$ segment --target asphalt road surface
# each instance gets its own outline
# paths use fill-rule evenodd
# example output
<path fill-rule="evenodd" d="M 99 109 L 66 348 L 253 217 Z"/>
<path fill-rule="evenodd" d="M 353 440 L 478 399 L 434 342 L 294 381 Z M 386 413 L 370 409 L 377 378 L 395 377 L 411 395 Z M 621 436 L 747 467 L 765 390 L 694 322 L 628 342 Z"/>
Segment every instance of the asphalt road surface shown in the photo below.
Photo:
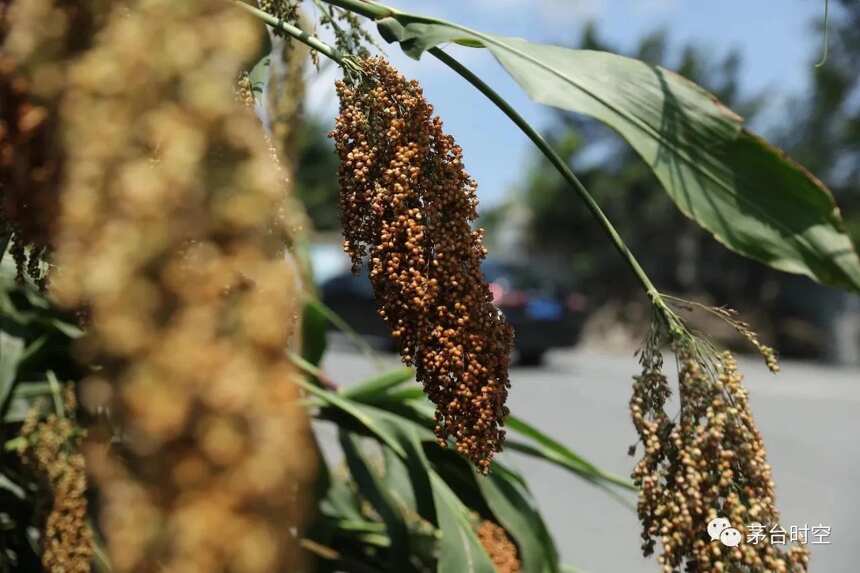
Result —
<path fill-rule="evenodd" d="M 751 357 L 740 361 L 750 393 L 752 406 L 765 440 L 774 471 L 783 526 L 830 526 L 829 544 L 812 544 L 811 573 L 857 573 L 860 561 L 860 369 L 839 369 L 805 363 L 783 362 L 781 374 L 772 376 L 760 362 Z M 637 371 L 637 363 L 631 355 L 612 355 L 576 350 L 551 353 L 543 368 L 513 368 L 510 409 L 607 471 L 628 476 L 634 462 L 626 450 L 637 440 L 627 410 L 631 378 Z M 589 573 L 653 573 L 659 570 L 655 560 L 643 558 L 639 552 L 639 527 L 634 510 L 562 469 L 515 454 L 505 454 L 526 476 L 559 547 L 563 562 Z M 373 374 L 378 369 L 364 356 L 336 345 L 327 355 L 323 368 L 339 383 L 349 384 Z M 388 355 L 385 362 L 397 364 L 396 358 Z"/>

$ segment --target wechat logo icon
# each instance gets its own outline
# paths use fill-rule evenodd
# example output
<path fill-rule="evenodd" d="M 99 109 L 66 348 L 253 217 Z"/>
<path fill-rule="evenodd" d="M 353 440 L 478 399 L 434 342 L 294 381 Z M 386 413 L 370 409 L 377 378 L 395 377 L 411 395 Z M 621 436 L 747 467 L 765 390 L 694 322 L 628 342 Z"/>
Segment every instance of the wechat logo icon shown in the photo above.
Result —
<path fill-rule="evenodd" d="M 739 530 L 731 526 L 730 522 L 726 518 L 718 517 L 711 520 L 707 526 L 707 531 L 711 541 L 719 540 L 724 546 L 731 547 L 737 547 L 741 542 L 742 536 Z"/>

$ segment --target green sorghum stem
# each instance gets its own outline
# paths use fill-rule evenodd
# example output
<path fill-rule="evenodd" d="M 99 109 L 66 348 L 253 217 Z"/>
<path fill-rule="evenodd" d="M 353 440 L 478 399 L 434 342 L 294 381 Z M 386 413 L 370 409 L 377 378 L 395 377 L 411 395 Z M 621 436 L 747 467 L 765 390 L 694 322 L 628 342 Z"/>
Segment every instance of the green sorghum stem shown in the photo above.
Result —
<path fill-rule="evenodd" d="M 429 52 L 464 78 L 495 104 L 540 150 L 551 163 L 574 189 L 604 229 L 618 251 L 627 262 L 654 303 L 658 305 L 663 304 L 659 293 L 639 263 L 599 205 L 584 185 L 542 135 L 536 130 L 503 98 L 482 80 L 462 64 L 439 48 L 431 48 Z"/>
<path fill-rule="evenodd" d="M 342 66 L 344 65 L 343 55 L 338 50 L 295 26 L 257 8 L 239 0 L 231 0 L 232 3 L 242 8 L 272 27 L 280 30 L 326 56 Z"/>

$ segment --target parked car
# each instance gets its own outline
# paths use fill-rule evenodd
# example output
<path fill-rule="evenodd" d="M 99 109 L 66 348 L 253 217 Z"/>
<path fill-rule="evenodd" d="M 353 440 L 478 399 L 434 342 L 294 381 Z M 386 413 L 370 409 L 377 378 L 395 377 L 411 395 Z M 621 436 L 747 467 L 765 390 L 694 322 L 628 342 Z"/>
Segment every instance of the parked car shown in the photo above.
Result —
<path fill-rule="evenodd" d="M 545 273 L 522 263 L 505 263 L 487 259 L 482 268 L 493 296 L 493 301 L 503 312 L 515 331 L 515 342 L 519 363 L 525 365 L 537 365 L 541 363 L 546 351 L 552 348 L 576 345 L 585 318 L 586 298 L 580 293 L 564 288 Z"/>
<path fill-rule="evenodd" d="M 539 365 L 548 349 L 573 345 L 577 342 L 584 319 L 586 303 L 585 297 L 579 293 L 564 289 L 544 274 L 526 265 L 487 260 L 482 266 L 495 302 L 515 330 L 515 342 L 519 363 L 525 365 Z M 363 335 L 377 339 L 390 348 L 395 347 L 387 326 L 377 313 L 371 284 L 365 273 L 354 275 L 347 270 L 323 282 L 320 288 L 323 301 Z"/>

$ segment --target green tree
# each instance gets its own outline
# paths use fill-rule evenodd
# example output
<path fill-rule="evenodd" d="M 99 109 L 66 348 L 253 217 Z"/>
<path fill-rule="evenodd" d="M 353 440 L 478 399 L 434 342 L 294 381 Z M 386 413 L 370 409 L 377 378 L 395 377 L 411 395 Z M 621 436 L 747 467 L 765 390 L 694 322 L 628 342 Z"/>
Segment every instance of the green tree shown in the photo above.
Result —
<path fill-rule="evenodd" d="M 821 57 L 818 53 L 811 55 L 809 69 L 810 88 L 806 94 L 793 100 L 790 116 L 792 120 L 776 138 L 785 149 L 802 164 L 826 182 L 842 207 L 846 225 L 856 244 L 860 238 L 860 99 L 860 74 L 857 69 L 860 58 L 860 4 L 852 0 L 839 0 L 835 7 L 838 11 L 831 23 L 827 58 L 822 65 L 814 66 L 813 62 Z M 823 22 L 815 22 L 818 33 L 823 35 Z"/>
<path fill-rule="evenodd" d="M 338 186 L 337 177 L 338 161 L 332 142 L 328 139 L 326 128 L 318 118 L 308 117 L 302 122 L 297 138 L 297 169 L 295 175 L 295 187 L 297 195 L 305 206 L 315 229 L 322 232 L 340 229 L 340 219 L 338 203 Z"/>

